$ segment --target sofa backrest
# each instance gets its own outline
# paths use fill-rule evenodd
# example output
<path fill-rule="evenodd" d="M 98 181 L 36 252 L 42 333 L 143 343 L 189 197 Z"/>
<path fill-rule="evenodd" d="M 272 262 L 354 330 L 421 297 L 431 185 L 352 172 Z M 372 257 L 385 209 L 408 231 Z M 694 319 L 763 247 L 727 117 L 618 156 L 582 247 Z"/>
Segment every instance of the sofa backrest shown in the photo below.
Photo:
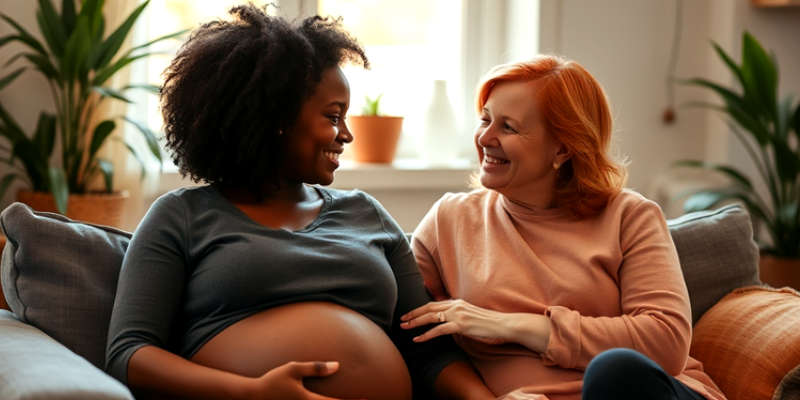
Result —
<path fill-rule="evenodd" d="M 40 329 L 98 367 L 103 369 L 108 327 L 121 263 L 131 237 L 130 233 L 114 228 L 74 221 L 58 214 L 34 211 L 22 203 L 14 203 L 0 214 L 0 225 L 8 239 L 0 266 L 0 281 L 10 308 L 18 318 Z M 753 240 L 750 218 L 740 206 L 731 205 L 714 211 L 694 213 L 667 222 L 679 255 L 689 292 L 694 324 L 717 301 L 734 289 L 758 284 L 758 248 Z"/>

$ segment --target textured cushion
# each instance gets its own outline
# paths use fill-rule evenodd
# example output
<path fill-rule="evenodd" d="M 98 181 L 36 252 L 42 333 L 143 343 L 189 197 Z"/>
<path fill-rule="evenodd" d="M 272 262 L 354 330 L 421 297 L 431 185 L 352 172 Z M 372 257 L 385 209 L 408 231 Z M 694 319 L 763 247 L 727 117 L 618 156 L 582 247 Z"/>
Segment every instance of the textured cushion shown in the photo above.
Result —
<path fill-rule="evenodd" d="M 800 294 L 788 288 L 780 289 L 754 286 L 735 290 L 706 312 L 694 329 L 690 354 L 703 363 L 705 371 L 727 396 L 729 400 L 771 399 L 776 400 L 800 399 L 800 300 Z"/>
<path fill-rule="evenodd" d="M 132 234 L 114 228 L 77 222 L 58 214 L 33 211 L 23 203 L 13 203 L 0 214 L 0 224 L 7 238 L 7 242 L 0 267 L 3 289 L 10 308 L 21 320 L 38 328 L 96 366 L 103 368 L 108 329 L 121 263 Z"/>
<path fill-rule="evenodd" d="M 29 400 L 33 399 L 66 400 L 133 400 L 132 396 L 126 387 L 37 329 L 19 320 L 10 311 L 0 310 L 0 329 L 1 335 L 0 346 L 0 400 Z"/>
<path fill-rule="evenodd" d="M 750 217 L 744 209 L 737 205 L 729 205 L 713 211 L 704 211 L 687 214 L 679 218 L 668 221 L 669 228 L 678 253 L 690 298 L 693 324 L 697 322 L 707 310 L 723 297 L 734 289 L 760 284 L 758 271 L 759 253 L 758 248 L 754 240 Z"/>

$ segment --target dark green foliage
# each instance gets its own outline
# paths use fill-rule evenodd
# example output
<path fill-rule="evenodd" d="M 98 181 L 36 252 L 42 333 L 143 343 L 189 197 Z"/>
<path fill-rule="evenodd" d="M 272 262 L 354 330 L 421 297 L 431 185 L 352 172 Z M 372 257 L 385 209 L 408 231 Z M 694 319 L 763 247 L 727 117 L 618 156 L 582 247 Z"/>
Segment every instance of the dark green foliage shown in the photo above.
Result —
<path fill-rule="evenodd" d="M 778 73 L 774 58 L 769 56 L 753 36 L 746 32 L 743 36 L 742 63 L 738 65 L 717 44 L 713 44 L 715 51 L 737 79 L 740 90 L 730 89 L 701 78 L 690 79 L 684 83 L 705 87 L 715 92 L 724 102 L 724 106 L 704 105 L 721 111 L 728 119 L 733 132 L 748 152 L 769 191 L 769 198 L 765 199 L 757 193 L 749 178 L 732 167 L 694 161 L 681 161 L 675 165 L 713 170 L 726 176 L 731 180 L 728 187 L 695 191 L 688 197 L 684 207 L 686 212 L 708 209 L 717 206 L 721 203 L 733 200 L 743 203 L 755 219 L 763 223 L 770 235 L 772 244 L 766 250 L 778 257 L 800 257 L 800 156 L 798 152 L 798 140 L 800 136 L 800 104 L 793 105 L 793 98 L 789 96 L 778 102 Z"/>
<path fill-rule="evenodd" d="M 53 193 L 59 211 L 65 213 L 69 193 L 85 193 L 89 183 L 102 173 L 107 191 L 111 193 L 114 172 L 111 161 L 98 157 L 98 152 L 117 125 L 113 119 L 95 122 L 94 116 L 99 104 L 108 98 L 130 102 L 125 96 L 127 89 L 138 88 L 153 89 L 148 86 L 130 86 L 117 90 L 104 86 L 112 76 L 133 61 L 151 55 L 145 50 L 152 44 L 184 34 L 180 31 L 119 54 L 123 44 L 134 24 L 150 1 L 146 1 L 104 39 L 105 19 L 103 14 L 104 0 L 83 0 L 79 11 L 75 6 L 75 0 L 62 0 L 61 15 L 57 12 L 51 0 L 37 0 L 38 6 L 36 14 L 37 24 L 45 43 L 39 41 L 12 19 L 0 12 L 0 17 L 16 30 L 13 34 L 0 38 L 0 47 L 15 41 L 24 44 L 26 48 L 11 59 L 8 64 L 24 58 L 28 65 L 0 78 L 0 90 L 9 84 L 27 69 L 36 70 L 44 76 L 50 85 L 56 107 L 56 115 L 42 112 L 35 132 L 30 136 L 25 133 L 13 117 L 0 105 L 0 135 L 8 140 L 10 147 L 0 146 L 1 161 L 8 164 L 13 170 L 0 180 L 0 198 L 16 178 L 23 179 L 33 190 Z M 142 124 L 134 123 L 148 143 L 149 152 L 160 161 L 162 156 L 154 133 Z M 54 160 L 54 146 L 57 139 L 61 140 L 60 164 Z M 141 163 L 144 159 L 126 142 L 127 147 Z"/>

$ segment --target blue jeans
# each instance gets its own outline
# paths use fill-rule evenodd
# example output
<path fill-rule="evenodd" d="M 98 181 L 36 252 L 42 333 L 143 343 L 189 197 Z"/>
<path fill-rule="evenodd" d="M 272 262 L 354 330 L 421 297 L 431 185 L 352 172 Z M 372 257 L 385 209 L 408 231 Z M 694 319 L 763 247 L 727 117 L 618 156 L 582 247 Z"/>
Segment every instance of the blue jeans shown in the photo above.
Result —
<path fill-rule="evenodd" d="M 585 370 L 582 400 L 706 400 L 702 396 L 665 372 L 660 366 L 645 356 L 633 350 L 619 348 L 605 351 L 594 358 Z"/>

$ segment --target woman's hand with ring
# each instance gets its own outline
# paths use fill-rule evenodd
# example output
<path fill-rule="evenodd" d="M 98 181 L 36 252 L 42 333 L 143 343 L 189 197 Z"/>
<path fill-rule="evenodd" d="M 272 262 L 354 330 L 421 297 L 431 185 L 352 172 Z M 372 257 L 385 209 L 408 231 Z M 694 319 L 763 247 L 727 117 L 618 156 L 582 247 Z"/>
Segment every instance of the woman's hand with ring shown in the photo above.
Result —
<path fill-rule="evenodd" d="M 416 309 L 401 317 L 403 329 L 410 329 L 429 324 L 439 324 L 427 332 L 415 338 L 414 342 L 423 342 L 442 335 L 455 334 L 463 335 L 488 344 L 498 344 L 505 343 L 506 339 L 503 334 L 505 325 L 504 321 L 509 314 L 494 311 L 475 306 L 462 300 L 446 300 L 448 301 L 432 302 Z"/>

